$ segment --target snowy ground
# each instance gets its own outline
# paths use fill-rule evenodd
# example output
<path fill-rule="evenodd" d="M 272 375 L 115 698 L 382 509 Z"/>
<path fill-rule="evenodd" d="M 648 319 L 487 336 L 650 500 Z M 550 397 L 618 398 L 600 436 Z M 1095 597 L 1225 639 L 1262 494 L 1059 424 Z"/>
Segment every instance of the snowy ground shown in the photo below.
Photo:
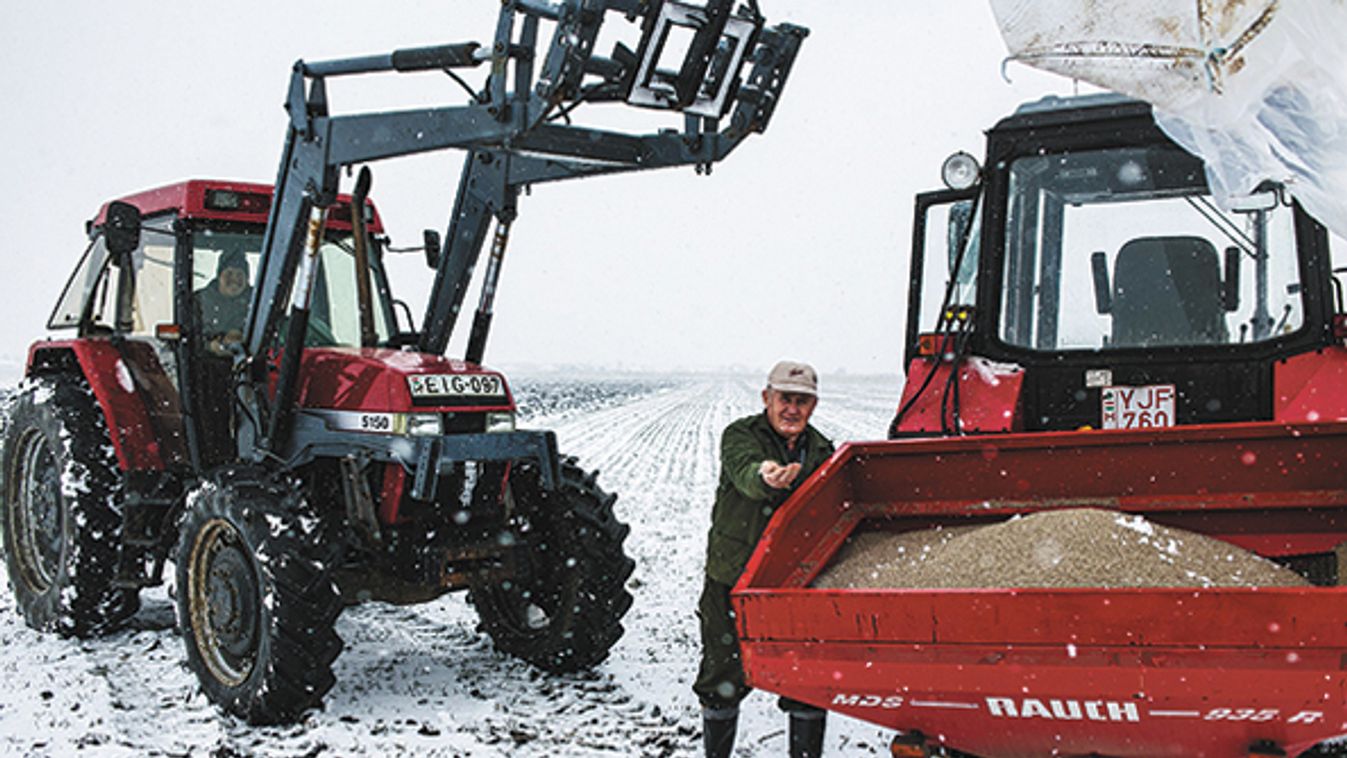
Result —
<path fill-rule="evenodd" d="M 644 377 L 575 381 L 541 376 L 515 382 L 530 427 L 556 429 L 562 450 L 601 472 L 600 484 L 619 493 L 618 515 L 633 527 L 626 546 L 638 565 L 629 586 L 636 602 L 625 620 L 627 632 L 605 664 L 585 675 L 551 676 L 495 652 L 459 593 L 426 606 L 399 607 L 373 604 L 346 610 L 337 626 L 346 648 L 335 666 L 337 684 L 327 697 L 325 709 L 290 727 L 254 728 L 219 714 L 204 698 L 183 662 L 182 643 L 173 630 L 173 609 L 164 587 L 144 593 L 144 607 L 131 628 L 108 638 L 79 642 L 36 633 L 24 626 L 7 591 L 0 594 L 0 753 L 27 755 L 135 755 L 287 756 L 408 754 L 454 756 L 699 756 L 700 711 L 689 689 L 697 661 L 696 596 L 700 588 L 705 536 L 717 468 L 716 448 L 720 431 L 730 420 L 759 409 L 759 377 Z M 881 438 L 900 390 L 896 379 L 824 377 L 824 393 L 814 422 L 834 440 Z M 736 756 L 785 756 L 785 720 L 768 694 L 756 692 L 745 704 Z M 833 715 L 826 742 L 829 755 L 887 755 L 885 730 Z"/>

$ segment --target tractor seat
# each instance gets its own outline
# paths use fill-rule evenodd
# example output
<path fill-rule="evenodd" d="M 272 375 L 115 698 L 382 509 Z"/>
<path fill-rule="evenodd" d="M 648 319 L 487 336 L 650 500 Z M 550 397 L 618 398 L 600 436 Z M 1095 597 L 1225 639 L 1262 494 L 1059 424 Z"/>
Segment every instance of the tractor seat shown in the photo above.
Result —
<path fill-rule="evenodd" d="M 1116 347 L 1143 347 L 1168 345 L 1223 344 L 1229 338 L 1222 304 L 1219 259 L 1213 244 L 1200 237 L 1173 236 L 1136 238 L 1122 246 L 1115 261 L 1112 315 L 1112 345 Z"/>

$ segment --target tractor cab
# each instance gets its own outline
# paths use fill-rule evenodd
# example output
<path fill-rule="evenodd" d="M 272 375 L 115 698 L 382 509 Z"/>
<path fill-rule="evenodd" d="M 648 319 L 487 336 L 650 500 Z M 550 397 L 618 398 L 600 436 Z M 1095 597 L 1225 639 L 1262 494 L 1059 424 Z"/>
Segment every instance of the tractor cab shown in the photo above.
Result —
<path fill-rule="evenodd" d="M 189 439 L 196 438 L 198 465 L 216 465 L 234 457 L 232 406 L 228 401 L 236 346 L 241 342 L 256 282 L 273 190 L 267 185 L 194 180 L 143 192 L 104 206 L 89 224 L 91 241 L 50 316 L 49 329 L 74 332 L 77 338 L 109 338 L 107 353 L 124 368 L 111 372 L 142 395 L 154 438 L 144 448 L 156 453 L 162 467 L 187 467 L 193 455 Z M 306 348 L 359 348 L 363 346 L 350 198 L 344 196 L 328 218 L 318 256 Z M 376 345 L 386 345 L 400 332 L 382 262 L 384 241 L 381 223 L 372 203 L 364 209 L 371 289 L 369 316 Z M 116 211 L 131 213 L 140 232 L 117 248 Z M 151 462 L 130 468 L 162 468 Z M 128 440 L 127 453 L 139 446 Z"/>
<path fill-rule="evenodd" d="M 985 169 L 966 153 L 957 154 L 944 166 L 948 190 L 918 196 L 907 334 L 908 388 L 891 432 L 895 436 L 988 432 L 1150 427 L 1293 418 L 1288 393 L 1307 369 L 1296 358 L 1342 343 L 1333 318 L 1344 310 L 1331 270 L 1327 233 L 1281 187 L 1267 184 L 1221 208 L 1210 195 L 1202 161 L 1175 144 L 1155 126 L 1148 105 L 1111 95 L 1066 99 L 1050 98 L 1024 106 L 990 130 Z"/>
<path fill-rule="evenodd" d="M 90 224 L 91 243 L 66 286 L 47 324 L 51 329 L 77 329 L 80 337 L 119 332 L 129 336 L 164 337 L 201 330 L 180 330 L 200 315 L 199 301 L 210 301 L 212 290 L 228 299 L 250 298 L 256 280 L 272 193 L 271 186 L 226 182 L 188 181 L 128 197 L 123 202 L 135 206 L 141 215 L 141 237 L 129 254 L 129 270 L 108 250 L 108 235 L 101 233 L 108 222 L 108 204 Z M 348 196 L 328 220 L 319 258 L 314 309 L 318 324 L 309 332 L 309 346 L 359 346 L 361 341 L 357 319 L 354 244 Z M 382 262 L 382 225 L 372 205 L 367 205 L 368 244 L 372 247 L 371 273 L 375 283 L 373 318 L 379 338 L 385 342 L 397 328 Z M 177 294 L 174 284 L 180 275 L 198 312 L 178 312 Z M 223 286 L 221 276 L 229 267 L 244 273 L 244 280 Z M 235 325 L 221 322 L 225 332 L 243 330 L 246 308 Z"/>

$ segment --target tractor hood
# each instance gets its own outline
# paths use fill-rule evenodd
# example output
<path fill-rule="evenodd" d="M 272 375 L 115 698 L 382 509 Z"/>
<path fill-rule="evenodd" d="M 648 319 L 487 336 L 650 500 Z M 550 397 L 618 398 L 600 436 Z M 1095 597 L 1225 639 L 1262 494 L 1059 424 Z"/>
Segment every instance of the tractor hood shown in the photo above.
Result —
<path fill-rule="evenodd" d="M 299 403 L 304 408 L 386 412 L 417 410 L 514 410 L 514 403 L 505 379 L 501 374 L 471 363 L 422 353 L 376 348 L 311 348 L 304 351 Z"/>

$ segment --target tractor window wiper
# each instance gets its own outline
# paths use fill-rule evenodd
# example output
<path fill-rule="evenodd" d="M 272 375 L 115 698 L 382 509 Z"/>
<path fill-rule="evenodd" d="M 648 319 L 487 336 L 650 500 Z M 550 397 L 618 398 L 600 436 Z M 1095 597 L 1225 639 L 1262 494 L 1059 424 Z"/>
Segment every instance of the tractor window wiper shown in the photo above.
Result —
<path fill-rule="evenodd" d="M 1189 196 L 1184 197 L 1185 201 L 1191 206 L 1229 240 L 1252 258 L 1256 258 L 1256 243 L 1241 230 L 1213 204 L 1211 200 L 1203 196 Z"/>
<path fill-rule="evenodd" d="M 354 257 L 355 253 L 353 245 L 343 240 L 331 240 L 327 243 L 336 247 L 350 256 Z"/>

